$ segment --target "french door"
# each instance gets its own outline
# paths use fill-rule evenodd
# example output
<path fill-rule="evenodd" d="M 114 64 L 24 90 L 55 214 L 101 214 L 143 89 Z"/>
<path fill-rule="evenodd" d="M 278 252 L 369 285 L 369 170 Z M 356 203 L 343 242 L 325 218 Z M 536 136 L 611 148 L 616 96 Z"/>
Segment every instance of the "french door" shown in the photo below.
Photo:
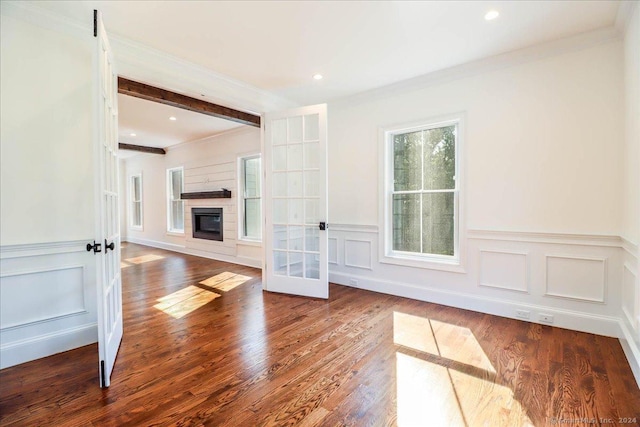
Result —
<path fill-rule="evenodd" d="M 103 23 L 99 12 L 94 10 L 94 33 L 96 40 L 96 65 L 97 99 L 94 138 L 94 148 L 96 179 L 95 201 L 96 211 L 96 235 L 102 251 L 95 251 L 97 267 L 98 323 L 98 338 L 100 385 L 108 388 L 123 333 L 122 294 L 120 263 L 120 243 L 118 189 L 119 174 L 118 169 L 118 141 L 117 78 L 112 53 Z"/>
<path fill-rule="evenodd" d="M 313 297 L 328 298 L 327 233 L 326 229 L 327 213 L 327 112 L 326 103 L 280 112 L 266 114 L 264 118 L 265 131 L 263 141 L 265 180 L 265 227 L 264 236 L 265 244 L 263 286 L 264 290 Z"/>

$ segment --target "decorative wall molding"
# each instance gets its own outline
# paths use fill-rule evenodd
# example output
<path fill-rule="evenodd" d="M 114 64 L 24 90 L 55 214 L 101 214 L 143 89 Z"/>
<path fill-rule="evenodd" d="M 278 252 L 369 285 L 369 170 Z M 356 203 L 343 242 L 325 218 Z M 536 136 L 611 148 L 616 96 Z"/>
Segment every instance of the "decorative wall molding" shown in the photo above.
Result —
<path fill-rule="evenodd" d="M 118 66 L 119 74 L 131 79 L 158 86 L 194 97 L 200 98 L 202 93 L 207 95 L 206 99 L 211 102 L 218 103 L 236 109 L 258 114 L 267 111 L 294 107 L 295 103 L 230 77 L 164 52 L 125 38 L 111 35 L 110 39 Z"/>
<path fill-rule="evenodd" d="M 350 287 L 350 280 L 355 278 L 358 282 L 358 288 L 372 291 L 461 308 L 504 317 L 515 318 L 515 309 L 524 309 L 530 311 L 532 315 L 531 320 L 537 319 L 536 313 L 546 313 L 555 316 L 554 326 L 613 337 L 620 337 L 619 317 L 593 314 L 568 310 L 535 304 L 524 303 L 451 291 L 444 289 L 413 285 L 399 281 L 391 281 L 359 275 L 355 275 L 342 272 L 331 272 L 330 277 L 330 282 Z"/>
<path fill-rule="evenodd" d="M 603 235 L 573 234 L 557 233 L 533 232 L 508 231 L 473 229 L 467 229 L 467 238 L 472 239 L 490 240 L 513 241 L 535 243 L 544 243 L 574 245 L 595 246 L 616 247 L 622 247 L 622 240 L 619 236 Z"/>
<path fill-rule="evenodd" d="M 198 98 L 204 93 L 208 101 L 252 113 L 295 107 L 296 103 L 212 70 L 126 38 L 110 34 L 110 41 L 118 68 L 120 74 L 131 79 L 158 86 Z M 89 15 L 86 21 L 78 21 L 41 7 L 31 2 L 4 2 L 1 3 L 2 13 L 28 22 L 43 28 L 81 38 L 91 42 L 93 38 L 92 20 Z M 105 22 L 108 31 L 109 22 Z"/>
<path fill-rule="evenodd" d="M 329 264 L 338 265 L 338 239 L 334 237 L 329 237 L 328 240 L 328 262 Z"/>
<path fill-rule="evenodd" d="M 10 245 L 0 246 L 0 259 L 5 259 L 26 257 L 56 254 L 66 253 L 81 252 L 86 251 L 86 244 L 93 241 L 93 238 L 88 238 L 84 240 L 41 243 Z"/>
<path fill-rule="evenodd" d="M 481 249 L 479 252 L 479 263 L 478 286 L 487 287 L 529 294 L 529 266 L 528 253 L 522 252 L 515 252 L 500 250 L 495 250 Z M 505 258 L 512 258 L 511 262 L 504 261 L 499 267 L 496 265 L 487 265 L 483 263 L 486 257 L 497 256 L 501 255 Z M 522 262 L 521 270 L 518 274 L 511 276 L 507 276 L 510 271 L 518 268 L 518 262 Z M 509 283 L 519 283 L 519 286 L 510 286 Z M 495 275 L 485 279 L 485 275 L 491 275 Z M 523 258 L 517 261 L 513 258 Z"/>
<path fill-rule="evenodd" d="M 29 327 L 48 322 L 63 320 L 72 317 L 88 314 L 88 311 L 83 309 L 59 315 L 49 317 L 45 317 L 40 319 L 8 326 L 0 328 L 0 331 L 9 331 L 21 328 Z"/>
<path fill-rule="evenodd" d="M 566 53 L 577 51 L 604 43 L 620 40 L 622 36 L 622 32 L 613 26 L 611 26 L 548 42 L 474 61 L 435 71 L 413 78 L 379 88 L 332 100 L 330 104 L 342 104 L 371 101 L 393 95 L 397 96 L 400 94 L 439 84 L 445 83 L 463 78 L 490 72 Z"/>
<path fill-rule="evenodd" d="M 617 30 L 621 32 L 626 33 L 627 30 L 632 18 L 635 7 L 637 7 L 637 1 L 626 0 L 622 0 L 619 4 L 618 10 L 614 26 Z"/>
<path fill-rule="evenodd" d="M 94 239 L 81 240 L 0 246 L 0 292 L 2 296 L 0 303 L 0 369 L 93 343 L 97 341 L 97 305 L 95 273 L 96 257 L 86 252 L 86 244 Z"/>
<path fill-rule="evenodd" d="M 633 268 L 630 263 L 626 262 L 623 265 L 623 270 L 621 296 L 622 302 L 622 311 L 625 316 L 627 321 L 636 332 L 640 326 L 638 319 L 640 315 L 640 310 L 639 295 L 636 294 L 640 291 L 638 288 L 638 278 Z M 631 307 L 627 306 L 631 303 Z M 631 294 L 628 294 L 629 290 Z"/>
<path fill-rule="evenodd" d="M 16 286 L 20 287 L 19 293 L 30 303 L 40 306 L 47 301 L 38 301 L 38 298 L 55 298 L 59 295 L 51 294 L 51 290 L 47 287 L 50 283 L 56 287 L 55 291 L 61 291 L 62 286 L 67 286 L 60 292 L 66 296 L 73 293 L 77 299 L 78 307 L 68 306 L 61 312 L 52 312 L 44 316 L 41 311 L 37 312 L 38 317 L 24 321 L 13 318 L 9 324 L 5 324 L 8 317 L 16 313 L 11 313 L 18 302 L 11 298 L 11 307 L 4 306 L 5 301 L 0 302 L 3 306 L 2 321 L 0 325 L 0 331 L 6 331 L 58 320 L 77 315 L 87 314 L 84 289 L 85 273 L 83 265 L 69 265 L 51 268 L 44 268 L 16 271 L 1 274 L 3 298 L 10 298 L 11 281 L 17 281 Z M 63 281 L 58 277 L 52 277 L 55 273 L 79 269 L 79 279 L 78 283 L 72 283 L 72 277 L 65 277 Z M 45 284 L 44 289 L 29 289 L 24 286 L 24 280 L 20 283 L 21 279 L 26 279 L 31 286 L 38 284 L 37 280 L 34 276 L 41 276 L 41 282 L 52 282 Z M 71 302 L 68 297 L 62 301 L 58 300 L 56 306 Z M 26 315 L 28 310 L 20 310 L 20 314 Z M 53 310 L 52 303 L 46 309 Z M 28 275 L 33 277 L 27 279 Z"/>
<path fill-rule="evenodd" d="M 372 261 L 373 257 L 372 250 L 372 242 L 369 240 L 353 239 L 349 238 L 344 240 L 344 262 L 345 266 L 350 267 L 371 270 L 372 268 Z"/>
<path fill-rule="evenodd" d="M 53 12 L 26 1 L 14 1 L 8 2 L 4 1 L 0 3 L 0 10 L 2 15 L 6 15 L 21 19 L 39 27 L 47 29 L 80 38 L 91 40 L 93 35 L 92 21 L 89 18 L 86 22 L 79 22 Z"/>
<path fill-rule="evenodd" d="M 638 258 L 639 250 L 639 249 L 638 245 L 623 237 L 621 237 L 621 245 L 622 249 L 626 251 L 627 253 L 636 258 Z"/>
<path fill-rule="evenodd" d="M 327 228 L 331 231 L 352 232 L 377 233 L 378 233 L 378 225 L 369 225 L 349 224 L 329 223 Z"/>
<path fill-rule="evenodd" d="M 607 258 L 586 257 L 573 255 L 564 255 L 546 254 L 545 259 L 545 296 L 570 299 L 574 300 L 604 304 L 607 287 Z M 578 268 L 570 268 L 566 264 L 563 268 L 557 265 L 553 268 L 550 264 L 560 264 L 563 260 L 567 263 L 576 265 L 576 261 L 582 263 L 582 267 Z M 591 290 L 592 296 L 587 294 L 589 283 L 591 286 Z M 591 267 L 586 266 L 592 263 Z M 554 274 L 559 276 L 554 278 Z M 594 295 L 599 293 L 599 297 Z M 592 270 L 587 271 L 588 267 Z"/>

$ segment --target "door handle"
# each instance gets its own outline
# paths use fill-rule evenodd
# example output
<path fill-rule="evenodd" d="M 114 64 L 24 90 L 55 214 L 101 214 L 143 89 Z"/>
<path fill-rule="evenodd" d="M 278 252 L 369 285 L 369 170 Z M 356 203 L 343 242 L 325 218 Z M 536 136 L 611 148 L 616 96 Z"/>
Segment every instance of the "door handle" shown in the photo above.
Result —
<path fill-rule="evenodd" d="M 112 242 L 109 244 L 107 244 L 107 241 L 106 238 L 104 243 L 105 245 L 105 253 L 108 252 L 109 249 L 113 251 L 114 251 L 115 248 L 115 244 L 116 243 Z"/>
<path fill-rule="evenodd" d="M 92 252 L 97 253 L 101 252 L 101 245 L 100 243 L 96 243 L 94 239 L 94 241 L 93 244 L 87 242 L 86 249 L 89 252 L 94 251 Z"/>

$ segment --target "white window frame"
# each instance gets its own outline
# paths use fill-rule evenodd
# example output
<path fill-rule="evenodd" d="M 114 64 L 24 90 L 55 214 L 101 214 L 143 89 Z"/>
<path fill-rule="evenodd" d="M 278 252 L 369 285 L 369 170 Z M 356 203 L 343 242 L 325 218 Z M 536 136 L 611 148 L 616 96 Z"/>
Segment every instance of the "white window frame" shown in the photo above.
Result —
<path fill-rule="evenodd" d="M 143 231 L 144 217 L 143 211 L 144 203 L 143 187 L 142 172 L 138 172 L 137 174 L 133 174 L 129 176 L 128 181 L 128 185 L 129 195 L 128 199 L 129 217 L 129 226 L 130 230 Z M 133 214 L 135 211 L 133 208 L 134 203 L 140 203 L 140 224 L 135 226 Z M 135 192 L 134 191 L 134 178 L 138 178 L 140 189 L 139 187 L 140 201 L 135 201 L 133 200 Z"/>
<path fill-rule="evenodd" d="M 250 154 L 242 155 L 238 157 L 238 201 L 238 239 L 246 243 L 258 245 L 261 245 L 262 241 L 262 237 L 258 238 L 253 238 L 245 236 L 245 179 L 244 162 L 251 159 L 258 158 L 260 159 L 260 168 L 259 179 L 261 180 L 260 184 L 260 188 L 263 189 L 264 179 L 263 175 L 264 171 L 261 153 L 254 153 Z M 264 232 L 264 213 L 262 199 L 262 190 L 260 196 L 252 199 L 259 199 L 261 216 L 260 220 L 262 235 Z"/>
<path fill-rule="evenodd" d="M 180 171 L 182 175 L 181 186 L 181 193 L 184 192 L 184 169 L 181 165 L 180 167 L 176 167 L 167 169 L 166 174 L 166 190 L 167 208 L 166 212 L 167 224 L 167 233 L 169 234 L 184 235 L 184 201 L 181 199 L 172 199 L 171 195 L 172 191 L 172 173 L 176 171 Z M 177 201 L 182 201 L 183 219 L 182 229 L 176 229 L 172 228 L 172 202 Z"/>
<path fill-rule="evenodd" d="M 464 273 L 466 260 L 466 233 L 464 209 L 464 168 L 465 113 L 456 113 L 403 124 L 387 126 L 379 129 L 379 240 L 379 261 L 383 263 L 422 268 Z M 456 174 L 455 178 L 456 186 L 454 193 L 454 255 L 450 256 L 434 254 L 420 254 L 393 250 L 392 196 L 393 184 L 393 135 L 448 126 L 457 124 L 456 153 Z"/>

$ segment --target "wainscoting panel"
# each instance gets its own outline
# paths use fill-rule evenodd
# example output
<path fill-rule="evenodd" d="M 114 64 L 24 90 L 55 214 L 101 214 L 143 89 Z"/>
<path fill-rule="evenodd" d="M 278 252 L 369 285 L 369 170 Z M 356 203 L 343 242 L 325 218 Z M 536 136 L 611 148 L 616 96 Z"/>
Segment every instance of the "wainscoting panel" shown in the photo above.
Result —
<path fill-rule="evenodd" d="M 586 301 L 604 303 L 606 292 L 606 259 L 579 257 L 566 255 L 546 255 L 546 290 L 545 295 L 554 297 L 558 297 Z"/>
<path fill-rule="evenodd" d="M 338 239 L 333 237 L 329 237 L 328 240 L 328 263 L 331 264 L 338 265 Z"/>
<path fill-rule="evenodd" d="M 541 314 L 554 315 L 552 324 L 556 326 L 604 335 L 620 337 L 622 269 L 623 260 L 622 241 L 618 236 L 598 236 L 552 233 L 537 233 L 484 230 L 466 230 L 466 272 L 404 266 L 380 262 L 378 253 L 382 231 L 372 225 L 332 224 L 329 230 L 329 239 L 335 239 L 337 248 L 345 252 L 333 257 L 329 269 L 330 280 L 335 283 L 503 316 L 541 322 Z"/>
<path fill-rule="evenodd" d="M 479 250 L 479 286 L 490 287 L 526 293 L 529 293 L 528 286 L 528 254 L 502 251 Z"/>
<path fill-rule="evenodd" d="M 627 319 L 626 319 L 633 328 L 637 330 L 639 328 L 638 321 L 639 312 L 638 301 L 639 297 L 637 294 L 638 285 L 637 283 L 638 279 L 634 273 L 631 264 L 625 263 L 623 267 L 622 294 L 622 309 Z"/>
<path fill-rule="evenodd" d="M 371 270 L 372 266 L 372 248 L 371 241 L 367 240 L 345 239 L 344 251 L 345 257 L 345 266 Z"/>
<path fill-rule="evenodd" d="M 86 251 L 84 246 L 90 239 L 85 241 L 46 243 L 34 245 L 7 246 L 0 248 L 0 340 L 0 369 L 96 342 L 97 338 L 97 309 L 95 255 Z"/>
<path fill-rule="evenodd" d="M 58 268 L 39 271 L 16 272 L 0 276 L 3 283 L 0 289 L 0 323 L 2 330 L 50 320 L 61 317 L 86 312 L 84 297 L 84 266 L 67 266 Z"/>

